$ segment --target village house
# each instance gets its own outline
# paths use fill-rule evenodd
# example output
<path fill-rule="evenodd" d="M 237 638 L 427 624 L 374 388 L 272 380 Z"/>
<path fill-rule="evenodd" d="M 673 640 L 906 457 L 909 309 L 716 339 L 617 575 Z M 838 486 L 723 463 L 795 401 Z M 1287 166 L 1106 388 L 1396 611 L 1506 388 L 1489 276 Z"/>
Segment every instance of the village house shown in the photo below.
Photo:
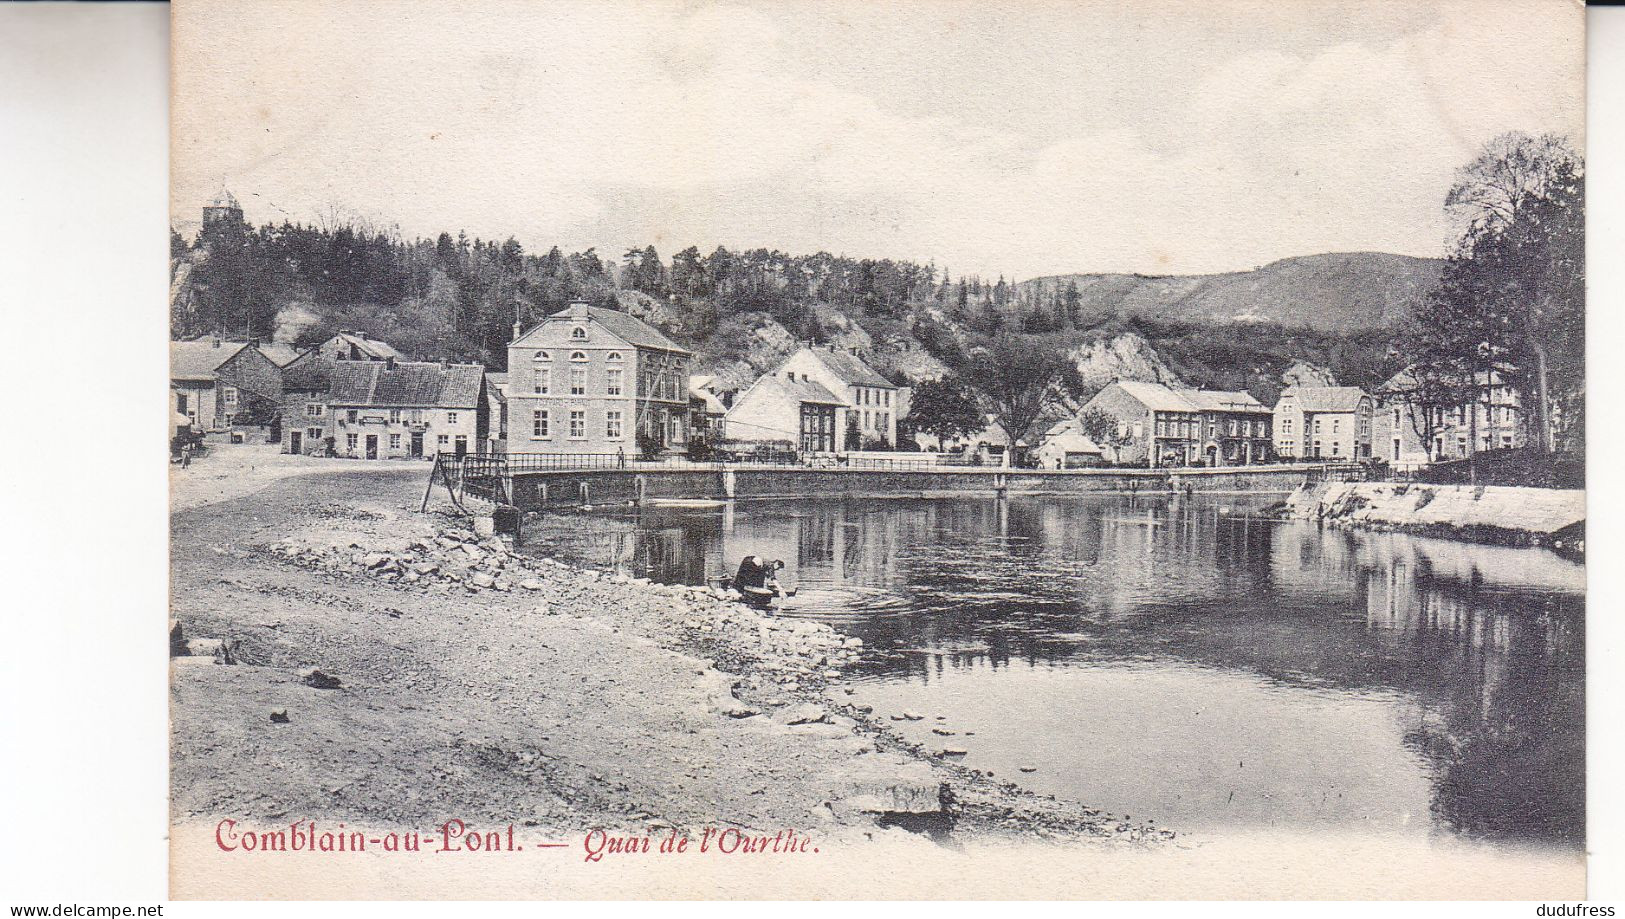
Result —
<path fill-rule="evenodd" d="M 391 345 L 364 332 L 340 330 L 324 342 L 308 350 L 314 356 L 334 361 L 375 361 L 402 360 L 403 356 Z"/>
<path fill-rule="evenodd" d="M 872 449 L 889 450 L 895 443 L 900 390 L 856 355 L 829 347 L 806 346 L 795 352 L 737 396 L 724 421 L 727 438 L 735 441 L 788 443 L 803 452 L 829 452 Z"/>
<path fill-rule="evenodd" d="M 489 422 L 484 370 L 481 365 L 425 362 L 386 361 L 309 361 L 290 369 L 284 379 L 282 446 L 285 452 L 335 455 L 371 459 L 428 457 L 438 452 L 461 454 L 478 451 L 488 438 Z"/>
<path fill-rule="evenodd" d="M 1183 389 L 1177 393 L 1195 407 L 1199 413 L 1200 439 L 1199 457 L 1205 466 L 1249 465 L 1268 461 L 1273 457 L 1272 411 L 1247 392 Z"/>
<path fill-rule="evenodd" d="M 1412 469 L 1443 461 L 1466 458 L 1483 450 L 1523 448 L 1527 444 L 1521 401 L 1516 390 L 1496 374 L 1481 374 L 1477 391 L 1471 399 L 1442 404 L 1438 397 L 1427 398 L 1412 371 L 1406 368 L 1386 381 L 1376 392 L 1373 443 L 1379 457 L 1398 469 Z"/>
<path fill-rule="evenodd" d="M 1357 387 L 1330 386 L 1326 387 L 1293 386 L 1282 391 L 1274 411 L 1276 452 L 1284 459 L 1324 459 L 1361 461 L 1371 459 L 1374 404 L 1372 398 Z"/>
<path fill-rule="evenodd" d="M 1098 408 L 1116 420 L 1119 443 L 1114 445 L 1115 462 L 1130 464 L 1145 463 L 1153 467 L 1192 465 L 1200 455 L 1201 415 L 1198 407 L 1164 384 L 1133 381 L 1118 381 L 1105 386 L 1081 408 L 1083 412 Z"/>
<path fill-rule="evenodd" d="M 216 337 L 206 337 L 188 341 L 171 342 L 171 409 L 187 417 L 194 428 L 207 432 L 223 432 L 237 424 L 266 425 L 272 423 L 281 400 L 281 378 L 284 366 L 296 359 L 297 354 L 287 345 L 268 345 L 255 341 L 229 341 Z"/>
<path fill-rule="evenodd" d="M 1033 455 L 1039 469 L 1072 469 L 1103 465 L 1105 460 L 1103 449 L 1083 433 L 1080 423 L 1076 418 L 1068 418 L 1055 423 L 1043 435 Z"/>
<path fill-rule="evenodd" d="M 690 418 L 689 385 L 692 354 L 643 321 L 623 312 L 575 303 L 523 333 L 516 325 L 514 341 L 509 345 L 506 396 L 510 419 L 509 449 L 514 452 L 638 455 L 644 446 L 651 450 L 683 450 L 688 446 Z"/>
<path fill-rule="evenodd" d="M 508 374 L 504 373 L 488 372 L 486 376 L 487 413 L 490 420 L 490 429 L 484 452 L 497 453 L 507 453 L 508 423 L 508 408 L 506 396 Z"/>
<path fill-rule="evenodd" d="M 709 375 L 692 375 L 689 380 L 690 406 L 690 424 L 691 438 L 698 438 L 713 444 L 723 437 L 723 423 L 727 410 L 723 394 L 716 389 L 714 377 Z"/>

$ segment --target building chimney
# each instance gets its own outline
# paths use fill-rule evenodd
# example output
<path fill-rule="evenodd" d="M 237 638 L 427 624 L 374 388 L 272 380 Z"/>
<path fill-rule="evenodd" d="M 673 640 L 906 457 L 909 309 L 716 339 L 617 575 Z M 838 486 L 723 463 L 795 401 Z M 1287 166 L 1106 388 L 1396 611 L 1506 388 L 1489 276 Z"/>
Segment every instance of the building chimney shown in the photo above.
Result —
<path fill-rule="evenodd" d="M 570 304 L 569 312 L 572 318 L 585 319 L 589 318 L 589 304 L 583 301 L 575 301 Z"/>
<path fill-rule="evenodd" d="M 388 356 L 385 360 L 387 370 L 392 370 L 396 369 L 396 359 L 392 356 Z"/>
<path fill-rule="evenodd" d="M 512 335 L 511 342 L 517 342 L 521 336 L 522 332 L 522 327 L 520 323 L 516 321 L 512 328 Z"/>
<path fill-rule="evenodd" d="M 216 349 L 222 347 L 222 340 L 218 337 L 214 337 L 212 340 L 212 347 Z"/>
<path fill-rule="evenodd" d="M 248 341 L 248 346 L 257 349 L 261 346 L 261 340 L 258 338 L 250 338 Z"/>

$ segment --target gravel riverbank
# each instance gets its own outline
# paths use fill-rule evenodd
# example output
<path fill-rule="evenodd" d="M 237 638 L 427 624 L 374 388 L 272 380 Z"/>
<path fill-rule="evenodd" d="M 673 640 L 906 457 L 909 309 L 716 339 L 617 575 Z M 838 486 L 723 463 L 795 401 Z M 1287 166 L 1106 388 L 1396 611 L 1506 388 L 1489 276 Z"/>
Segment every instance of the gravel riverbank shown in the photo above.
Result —
<path fill-rule="evenodd" d="M 955 763 L 951 751 L 910 745 L 878 717 L 851 704 L 839 683 L 842 668 L 862 653 L 861 643 L 810 620 L 768 617 L 699 589 L 657 585 L 516 555 L 496 539 L 477 540 L 459 517 L 414 512 L 424 472 L 349 470 L 276 481 L 259 492 L 178 512 L 172 518 L 172 610 L 180 633 L 172 683 L 173 809 L 177 823 L 220 817 L 280 824 L 297 818 L 425 826 L 454 817 L 481 827 L 517 823 L 567 834 L 601 827 L 630 832 L 728 827 L 847 840 L 916 830 L 948 844 L 973 839 L 1093 839 L 1144 843 L 1173 834 L 1032 793 Z"/>

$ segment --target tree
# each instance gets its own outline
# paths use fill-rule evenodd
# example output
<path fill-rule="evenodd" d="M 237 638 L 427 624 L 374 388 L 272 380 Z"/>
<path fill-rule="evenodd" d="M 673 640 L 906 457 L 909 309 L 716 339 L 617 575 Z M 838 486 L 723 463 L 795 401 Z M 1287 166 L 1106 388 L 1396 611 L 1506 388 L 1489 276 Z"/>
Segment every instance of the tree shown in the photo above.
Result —
<path fill-rule="evenodd" d="M 981 430 L 986 424 L 984 413 L 974 393 L 956 378 L 947 377 L 938 380 L 923 382 L 914 387 L 910 402 L 909 421 L 914 430 L 929 434 L 942 441 L 962 438 Z"/>
<path fill-rule="evenodd" d="M 1080 428 L 1083 434 L 1099 446 L 1111 452 L 1113 464 L 1120 462 L 1120 450 L 1131 443 L 1132 439 L 1116 417 L 1103 409 L 1096 407 L 1084 410 L 1078 417 Z"/>
<path fill-rule="evenodd" d="M 1555 407 L 1562 406 L 1565 425 L 1583 418 L 1584 356 L 1584 180 L 1582 160 L 1564 139 L 1554 135 L 1532 136 L 1514 131 L 1491 140 L 1475 159 L 1460 169 L 1445 202 L 1446 209 L 1463 220 L 1464 230 L 1446 264 L 1439 284 L 1399 338 L 1398 346 L 1420 378 L 1463 389 L 1471 403 L 1500 378 L 1515 386 L 1531 418 L 1530 438 L 1539 450 L 1551 451 L 1555 440 Z"/>
<path fill-rule="evenodd" d="M 1071 365 L 1065 351 L 1034 337 L 1007 333 L 996 337 L 985 347 L 975 351 L 970 360 L 970 374 L 987 396 L 998 419 L 1013 440 L 1021 438 L 1041 415 L 1064 394 L 1063 382 Z"/>

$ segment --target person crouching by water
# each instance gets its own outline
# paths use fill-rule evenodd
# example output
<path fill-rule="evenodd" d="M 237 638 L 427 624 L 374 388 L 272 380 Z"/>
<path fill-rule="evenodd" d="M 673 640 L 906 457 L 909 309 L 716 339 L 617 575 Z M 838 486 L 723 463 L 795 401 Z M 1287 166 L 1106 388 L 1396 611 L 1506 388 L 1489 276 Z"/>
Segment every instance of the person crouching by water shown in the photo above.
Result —
<path fill-rule="evenodd" d="M 776 576 L 778 571 L 784 567 L 784 562 L 776 560 L 769 562 L 756 555 L 751 555 L 743 558 L 731 585 L 740 592 L 745 602 L 757 608 L 766 609 L 771 608 L 771 601 L 779 592 Z"/>

